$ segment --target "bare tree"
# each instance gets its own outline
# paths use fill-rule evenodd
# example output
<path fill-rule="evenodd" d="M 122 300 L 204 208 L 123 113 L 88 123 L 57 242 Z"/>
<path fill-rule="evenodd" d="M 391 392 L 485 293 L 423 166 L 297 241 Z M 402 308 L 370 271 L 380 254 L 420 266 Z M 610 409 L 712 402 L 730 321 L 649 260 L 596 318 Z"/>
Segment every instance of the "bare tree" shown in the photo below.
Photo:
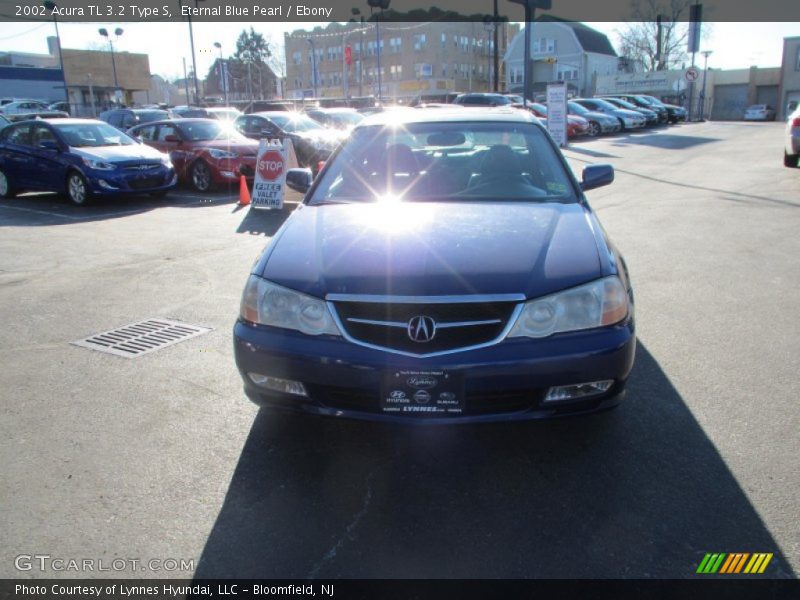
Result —
<path fill-rule="evenodd" d="M 642 66 L 647 71 L 659 71 L 676 67 L 687 60 L 688 24 L 684 21 L 688 18 L 689 7 L 693 0 L 632 0 L 632 17 L 636 20 L 628 23 L 625 29 L 616 31 L 619 41 L 619 54 Z M 658 30 L 657 19 L 661 15 L 662 37 L 661 52 L 659 57 L 657 50 L 657 34 Z"/>

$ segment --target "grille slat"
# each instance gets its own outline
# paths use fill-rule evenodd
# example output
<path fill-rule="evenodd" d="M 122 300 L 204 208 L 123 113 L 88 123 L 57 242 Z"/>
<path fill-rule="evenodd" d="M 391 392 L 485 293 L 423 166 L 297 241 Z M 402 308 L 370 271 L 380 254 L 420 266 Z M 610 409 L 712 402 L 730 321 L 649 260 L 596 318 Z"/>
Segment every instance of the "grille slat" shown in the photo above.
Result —
<path fill-rule="evenodd" d="M 436 353 L 454 351 L 493 342 L 502 335 L 518 303 L 511 301 L 494 302 L 414 303 L 382 303 L 339 300 L 332 303 L 345 331 L 353 341 L 393 351 L 420 356 Z M 406 325 L 413 318 L 419 316 L 431 317 L 436 323 L 436 333 L 427 343 L 411 340 Z"/>
<path fill-rule="evenodd" d="M 127 358 L 134 358 L 189 339 L 210 332 L 211 328 L 191 325 L 164 319 L 150 319 L 134 323 L 112 330 L 93 335 L 70 343 L 74 345 L 120 356 Z"/>

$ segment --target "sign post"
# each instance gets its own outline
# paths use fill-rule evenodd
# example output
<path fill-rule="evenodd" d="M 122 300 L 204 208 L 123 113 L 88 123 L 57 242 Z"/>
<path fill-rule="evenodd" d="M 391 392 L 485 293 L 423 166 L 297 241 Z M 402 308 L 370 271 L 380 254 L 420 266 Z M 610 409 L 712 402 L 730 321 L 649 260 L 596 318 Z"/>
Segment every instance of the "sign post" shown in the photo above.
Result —
<path fill-rule="evenodd" d="M 547 85 L 547 128 L 555 142 L 562 148 L 567 146 L 568 140 L 567 123 L 568 119 L 567 112 L 567 85 L 563 82 L 559 82 Z"/>
<path fill-rule="evenodd" d="M 252 196 L 251 207 L 258 209 L 282 209 L 285 191 L 285 182 L 287 167 L 287 144 L 282 140 L 271 140 L 261 139 L 256 164 L 256 170 Z"/>

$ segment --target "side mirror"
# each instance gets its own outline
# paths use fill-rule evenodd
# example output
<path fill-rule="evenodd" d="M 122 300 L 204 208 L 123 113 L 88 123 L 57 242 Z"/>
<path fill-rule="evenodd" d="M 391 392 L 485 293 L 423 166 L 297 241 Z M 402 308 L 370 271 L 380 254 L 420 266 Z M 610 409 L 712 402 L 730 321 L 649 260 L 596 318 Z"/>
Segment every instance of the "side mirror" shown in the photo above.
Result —
<path fill-rule="evenodd" d="M 59 152 L 61 151 L 61 147 L 56 141 L 50 140 L 43 140 L 39 142 L 39 147 L 43 149 Z"/>
<path fill-rule="evenodd" d="M 614 170 L 612 166 L 607 164 L 599 164 L 585 167 L 582 173 L 582 178 L 581 189 L 585 191 L 607 185 L 614 181 Z"/>
<path fill-rule="evenodd" d="M 164 137 L 164 141 L 169 142 L 175 143 L 179 143 L 181 141 L 180 137 L 174 134 L 169 134 Z"/>
<path fill-rule="evenodd" d="M 286 176 L 286 183 L 288 187 L 298 192 L 305 193 L 309 190 L 313 181 L 313 176 L 310 168 L 293 168 L 288 170 Z"/>

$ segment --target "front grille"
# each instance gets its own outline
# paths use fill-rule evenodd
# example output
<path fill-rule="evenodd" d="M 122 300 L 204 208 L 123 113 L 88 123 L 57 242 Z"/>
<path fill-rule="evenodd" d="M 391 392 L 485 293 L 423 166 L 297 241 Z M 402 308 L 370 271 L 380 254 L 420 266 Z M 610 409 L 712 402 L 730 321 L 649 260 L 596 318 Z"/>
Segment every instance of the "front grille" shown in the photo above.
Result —
<path fill-rule="evenodd" d="M 155 163 L 141 163 L 125 164 L 122 168 L 126 170 L 137 171 L 145 171 L 157 168 L 161 165 L 160 161 Z"/>
<path fill-rule="evenodd" d="M 159 176 L 153 176 L 142 178 L 129 180 L 128 183 L 129 187 L 136 190 L 157 187 L 164 185 L 163 177 Z"/>
<path fill-rule="evenodd" d="M 491 342 L 499 338 L 509 322 L 517 303 L 512 301 L 461 303 L 389 303 L 346 301 L 335 301 L 334 307 L 347 334 L 355 341 L 395 351 L 417 355 L 425 355 L 434 353 L 452 351 Z M 429 341 L 422 341 L 426 336 L 417 336 L 419 341 L 415 341 L 409 331 L 409 323 L 416 317 L 428 317 L 435 325 L 435 332 Z"/>

